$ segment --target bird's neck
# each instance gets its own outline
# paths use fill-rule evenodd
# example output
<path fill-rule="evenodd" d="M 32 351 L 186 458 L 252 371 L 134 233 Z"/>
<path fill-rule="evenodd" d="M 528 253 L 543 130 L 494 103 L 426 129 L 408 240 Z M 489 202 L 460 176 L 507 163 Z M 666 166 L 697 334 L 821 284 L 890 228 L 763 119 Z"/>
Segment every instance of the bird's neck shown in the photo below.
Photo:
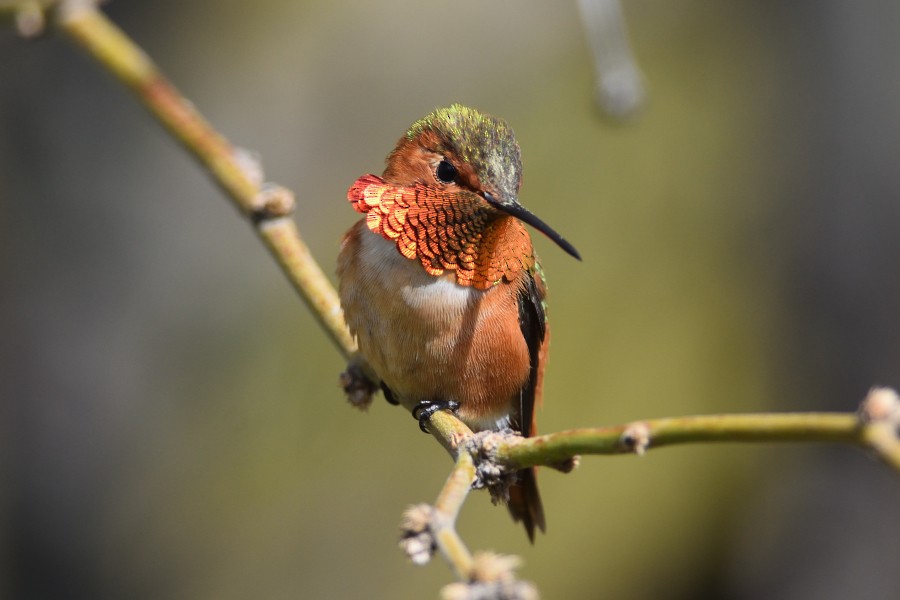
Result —
<path fill-rule="evenodd" d="M 513 282 L 534 266 L 533 248 L 529 234 L 521 222 L 511 216 L 499 215 L 485 226 L 481 233 L 480 241 L 472 247 L 475 268 L 472 274 L 472 285 L 481 289 L 503 282 Z M 459 280 L 461 273 L 457 270 L 457 279 Z"/>
<path fill-rule="evenodd" d="M 401 254 L 409 259 L 418 259 L 427 273 L 434 276 L 441 276 L 447 271 L 455 271 L 458 285 L 486 289 L 503 282 L 515 281 L 535 264 L 530 236 L 523 224 L 516 219 L 499 212 L 475 193 L 450 193 L 417 183 L 411 186 L 396 185 L 372 174 L 360 178 L 349 190 L 348 197 L 357 211 L 366 214 L 366 224 L 370 230 L 395 243 Z"/>

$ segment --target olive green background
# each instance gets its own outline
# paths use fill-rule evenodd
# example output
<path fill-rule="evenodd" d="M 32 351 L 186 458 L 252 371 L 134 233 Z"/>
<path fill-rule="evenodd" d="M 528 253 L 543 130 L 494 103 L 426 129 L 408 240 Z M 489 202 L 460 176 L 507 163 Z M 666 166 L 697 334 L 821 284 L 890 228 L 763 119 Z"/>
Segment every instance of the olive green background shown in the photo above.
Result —
<path fill-rule="evenodd" d="M 592 66 L 574 2 L 232 2 L 110 2 L 106 12 L 137 40 L 207 117 L 236 144 L 260 153 L 268 178 L 296 191 L 299 229 L 330 275 L 342 233 L 357 219 L 344 196 L 356 176 L 381 170 L 384 157 L 408 125 L 437 106 L 459 101 L 505 118 L 516 131 L 525 160 L 521 201 L 575 244 L 585 259 L 577 263 L 539 235 L 536 241 L 549 281 L 553 338 L 539 429 L 545 431 L 681 414 L 781 410 L 853 410 L 871 384 L 900 385 L 900 11 L 892 0 L 801 2 L 635 0 L 625 4 L 626 23 L 651 96 L 641 114 L 622 124 L 604 118 L 591 103 Z M 423 569 L 408 564 L 396 548 L 399 518 L 407 504 L 433 500 L 451 464 L 407 414 L 378 398 L 367 414 L 349 408 L 336 384 L 344 364 L 249 229 L 210 180 L 123 88 L 61 35 L 26 42 L 0 30 L 0 451 L 0 540 L 0 597 L 26 598 L 432 598 L 452 576 L 440 559 Z M 637 457 L 587 457 L 573 475 L 540 472 L 549 532 L 530 547 L 522 530 L 480 492 L 469 498 L 458 523 L 470 547 L 523 556 L 522 576 L 536 583 L 545 598 L 884 598 L 900 596 L 900 478 L 853 448 L 719 445 L 667 449 Z"/>

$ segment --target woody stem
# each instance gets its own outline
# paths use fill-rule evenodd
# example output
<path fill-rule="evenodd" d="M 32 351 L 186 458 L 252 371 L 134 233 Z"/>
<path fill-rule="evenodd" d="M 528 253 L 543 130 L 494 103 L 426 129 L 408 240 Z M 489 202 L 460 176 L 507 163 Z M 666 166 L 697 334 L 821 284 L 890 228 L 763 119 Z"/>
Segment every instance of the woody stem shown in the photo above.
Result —
<path fill-rule="evenodd" d="M 458 578 L 463 581 L 469 580 L 473 569 L 473 557 L 455 529 L 455 525 L 458 514 L 470 491 L 476 475 L 474 459 L 470 453 L 461 449 L 459 442 L 474 434 L 469 428 L 448 411 L 438 411 L 429 417 L 428 428 L 432 434 L 455 459 L 455 465 L 435 502 L 431 531 L 438 549 L 450 564 Z"/>
<path fill-rule="evenodd" d="M 458 455 L 456 463 L 438 497 L 434 505 L 435 510 L 431 530 L 436 544 L 441 553 L 450 564 L 458 579 L 465 581 L 470 578 L 473 565 L 472 555 L 455 529 L 456 518 L 467 497 L 475 478 L 475 466 L 472 456 L 464 451 Z"/>
<path fill-rule="evenodd" d="M 851 444 L 870 450 L 900 473 L 900 432 L 896 407 L 892 415 L 876 418 L 866 417 L 867 398 L 860 413 L 804 413 L 709 415 L 648 420 L 608 427 L 575 429 L 524 439 L 512 439 L 500 444 L 497 450 L 497 461 L 515 469 L 538 465 L 556 465 L 580 454 L 606 455 L 632 453 L 643 454 L 646 450 L 678 444 L 715 442 L 825 442 Z"/>
<path fill-rule="evenodd" d="M 348 358 L 357 348 L 345 325 L 336 292 L 299 235 L 296 225 L 290 216 L 295 205 L 292 192 L 264 181 L 261 167 L 249 152 L 235 147 L 212 127 L 164 76 L 153 62 L 130 38 L 95 7 L 93 3 L 83 0 L 62 0 L 57 6 L 59 27 L 73 40 L 138 97 L 151 113 L 209 172 L 216 182 L 253 226 L 254 230 L 341 353 Z"/>

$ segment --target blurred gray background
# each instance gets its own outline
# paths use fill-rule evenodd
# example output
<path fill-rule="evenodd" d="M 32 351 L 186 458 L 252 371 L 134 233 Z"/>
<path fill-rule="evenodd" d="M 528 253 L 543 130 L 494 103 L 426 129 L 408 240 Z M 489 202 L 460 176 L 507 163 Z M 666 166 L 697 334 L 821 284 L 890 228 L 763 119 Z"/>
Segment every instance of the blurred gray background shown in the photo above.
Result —
<path fill-rule="evenodd" d="M 692 413 L 779 410 L 853 410 L 872 384 L 900 385 L 900 4 L 893 0 L 793 1 L 634 0 L 623 5 L 631 37 L 651 94 L 644 111 L 626 124 L 603 118 L 592 104 L 593 68 L 575 2 L 226 2 L 109 2 L 106 12 L 140 43 L 187 96 L 234 143 L 260 152 L 269 178 L 297 191 L 299 228 L 330 275 L 341 235 L 356 218 L 344 195 L 357 175 L 381 171 L 383 158 L 410 122 L 455 100 L 507 118 L 522 144 L 525 172 L 521 201 L 577 245 L 585 260 L 578 264 L 543 238 L 536 241 L 548 275 L 554 336 L 539 427 L 543 431 Z M 349 409 L 336 385 L 342 362 L 250 230 L 207 177 L 124 89 L 60 34 L 24 42 L 7 26 L 0 33 L 0 566 L 0 595 L 13 598 L 432 598 L 452 577 L 442 562 L 415 569 L 395 549 L 400 513 L 410 503 L 433 500 L 451 464 L 406 414 L 379 399 L 367 414 Z M 482 493 L 469 498 L 458 526 L 471 546 L 524 556 L 524 574 L 549 598 L 873 599 L 900 598 L 900 478 L 854 448 L 720 445 L 668 449 L 638 457 L 587 458 L 573 475 L 541 472 L 549 532 L 530 547 L 522 531 Z"/>

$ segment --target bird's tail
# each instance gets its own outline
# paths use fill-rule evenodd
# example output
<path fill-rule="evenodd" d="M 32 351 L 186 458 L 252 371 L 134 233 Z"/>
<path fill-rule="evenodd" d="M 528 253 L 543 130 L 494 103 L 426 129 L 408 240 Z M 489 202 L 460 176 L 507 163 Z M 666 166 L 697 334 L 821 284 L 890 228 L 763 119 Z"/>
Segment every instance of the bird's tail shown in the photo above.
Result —
<path fill-rule="evenodd" d="M 545 532 L 545 520 L 543 508 L 537 484 L 535 467 L 518 471 L 518 480 L 509 487 L 509 494 L 508 509 L 515 522 L 522 521 L 530 541 L 534 543 L 534 534 L 536 525 L 543 532 Z"/>

